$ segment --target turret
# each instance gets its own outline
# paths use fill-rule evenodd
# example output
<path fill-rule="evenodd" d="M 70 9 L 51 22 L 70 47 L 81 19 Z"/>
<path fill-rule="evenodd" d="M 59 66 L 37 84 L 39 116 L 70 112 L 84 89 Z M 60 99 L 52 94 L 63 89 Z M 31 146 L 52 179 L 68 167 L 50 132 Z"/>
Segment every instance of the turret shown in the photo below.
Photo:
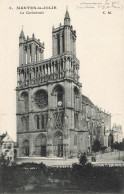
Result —
<path fill-rule="evenodd" d="M 19 38 L 19 43 L 24 43 L 25 41 L 25 36 L 22 28 Z"/>

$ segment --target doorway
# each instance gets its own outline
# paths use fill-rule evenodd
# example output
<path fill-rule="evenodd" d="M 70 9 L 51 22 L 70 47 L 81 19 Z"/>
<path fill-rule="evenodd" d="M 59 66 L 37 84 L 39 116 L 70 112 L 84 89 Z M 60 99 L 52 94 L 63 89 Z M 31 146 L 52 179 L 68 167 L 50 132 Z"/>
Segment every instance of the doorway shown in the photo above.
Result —
<path fill-rule="evenodd" d="M 35 143 L 35 155 L 38 156 L 42 157 L 46 157 L 46 136 L 43 134 L 41 134 L 37 136 Z"/>
<path fill-rule="evenodd" d="M 58 144 L 58 157 L 63 157 L 63 144 Z"/>
<path fill-rule="evenodd" d="M 54 135 L 53 144 L 53 152 L 56 157 L 63 157 L 63 133 L 61 131 L 57 131 Z"/>
<path fill-rule="evenodd" d="M 29 147 L 22 148 L 24 149 L 24 154 L 25 156 L 29 156 Z"/>
<path fill-rule="evenodd" d="M 29 147 L 29 141 L 28 140 L 24 140 L 22 144 L 22 155 L 25 156 L 29 156 L 29 150 L 30 152 Z"/>
<path fill-rule="evenodd" d="M 42 157 L 46 157 L 46 146 L 41 146 L 41 155 Z"/>

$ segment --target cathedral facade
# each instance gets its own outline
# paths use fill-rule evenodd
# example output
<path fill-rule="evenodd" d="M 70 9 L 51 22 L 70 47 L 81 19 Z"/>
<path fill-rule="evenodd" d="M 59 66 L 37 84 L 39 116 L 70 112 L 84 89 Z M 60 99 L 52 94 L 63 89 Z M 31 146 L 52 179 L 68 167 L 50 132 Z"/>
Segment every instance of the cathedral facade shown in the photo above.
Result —
<path fill-rule="evenodd" d="M 101 135 L 99 137 L 104 145 L 104 139 L 106 126 L 110 128 L 110 114 L 104 112 L 99 109 L 86 97 L 82 95 L 82 85 L 79 79 L 79 71 L 80 65 L 79 61 L 76 57 L 76 32 L 70 24 L 71 20 L 68 11 L 66 10 L 64 21 L 64 25 L 60 24 L 58 28 L 52 28 L 52 57 L 48 59 L 44 59 L 44 43 L 41 43 L 39 39 L 36 39 L 34 33 L 31 38 L 26 38 L 22 29 L 19 39 L 19 66 L 17 69 L 17 76 L 18 76 L 16 92 L 17 104 L 17 139 L 19 147 L 19 156 L 31 156 L 54 157 L 75 157 L 78 153 L 87 151 L 92 146 L 94 135 L 97 139 L 96 131 L 100 130 Z M 109 119 L 108 123 L 105 122 L 106 119 Z M 103 119 L 103 115 L 108 115 L 105 117 Z M 96 125 L 100 125 L 98 129 Z M 98 119 L 98 113 L 100 114 Z"/>

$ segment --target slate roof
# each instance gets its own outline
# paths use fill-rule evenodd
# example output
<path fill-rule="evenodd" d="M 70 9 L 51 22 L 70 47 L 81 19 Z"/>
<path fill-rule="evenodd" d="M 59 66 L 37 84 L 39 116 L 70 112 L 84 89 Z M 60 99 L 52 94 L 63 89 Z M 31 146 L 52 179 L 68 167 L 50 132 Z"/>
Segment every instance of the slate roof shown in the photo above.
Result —
<path fill-rule="evenodd" d="M 94 105 L 90 99 L 86 96 L 82 95 L 82 102 L 86 104 L 88 104 L 94 106 Z"/>
<path fill-rule="evenodd" d="M 6 133 L 6 135 L 2 140 L 2 142 L 14 142 L 11 137 L 10 137 L 8 133 Z"/>

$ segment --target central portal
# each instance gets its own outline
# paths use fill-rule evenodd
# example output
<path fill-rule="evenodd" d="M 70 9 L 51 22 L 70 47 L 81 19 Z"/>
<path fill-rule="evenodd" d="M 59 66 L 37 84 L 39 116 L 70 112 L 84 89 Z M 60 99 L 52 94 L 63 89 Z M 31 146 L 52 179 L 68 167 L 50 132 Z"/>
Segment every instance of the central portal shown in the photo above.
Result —
<path fill-rule="evenodd" d="M 35 155 L 37 156 L 46 157 L 46 136 L 43 134 L 41 134 L 37 136 L 35 143 Z"/>
<path fill-rule="evenodd" d="M 59 157 L 63 157 L 63 133 L 61 131 L 57 131 L 56 133 L 55 131 L 53 142 L 53 152 L 55 156 Z"/>
<path fill-rule="evenodd" d="M 41 155 L 42 157 L 46 157 L 46 146 L 41 146 Z"/>
<path fill-rule="evenodd" d="M 63 157 L 63 144 L 58 144 L 58 157 Z"/>

